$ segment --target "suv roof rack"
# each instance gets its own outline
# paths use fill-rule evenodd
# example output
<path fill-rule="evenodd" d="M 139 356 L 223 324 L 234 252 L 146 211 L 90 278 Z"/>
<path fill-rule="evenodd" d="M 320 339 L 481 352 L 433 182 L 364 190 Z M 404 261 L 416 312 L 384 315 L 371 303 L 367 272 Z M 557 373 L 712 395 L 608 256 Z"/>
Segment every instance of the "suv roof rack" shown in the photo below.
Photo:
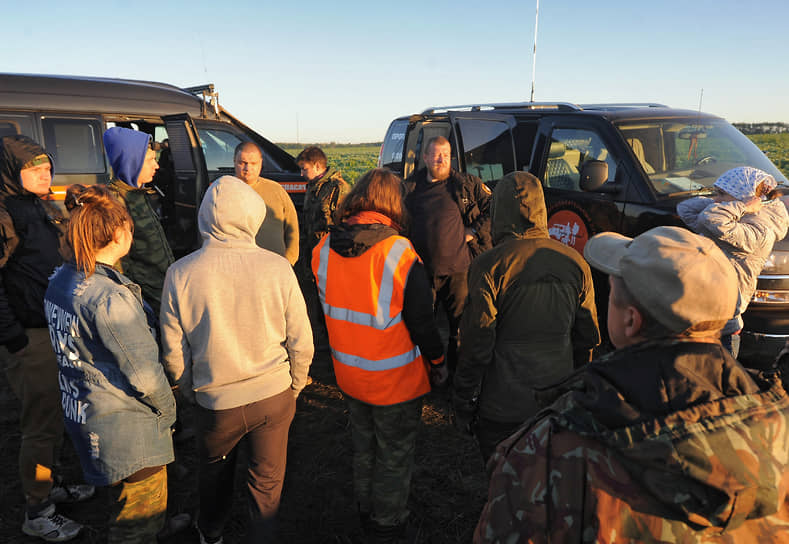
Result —
<path fill-rule="evenodd" d="M 606 103 L 584 104 L 580 105 L 584 109 L 617 109 L 640 108 L 666 108 L 670 107 L 664 104 L 647 102 L 641 103 L 636 102 L 632 103 Z"/>
<path fill-rule="evenodd" d="M 581 111 L 583 108 L 575 104 L 567 102 L 516 102 L 512 103 L 500 103 L 472 104 L 448 106 L 428 108 L 421 113 L 427 115 L 439 112 L 444 112 L 461 110 L 470 111 L 495 110 L 498 109 L 513 109 L 517 108 L 524 109 L 555 109 L 561 111 Z"/>
<path fill-rule="evenodd" d="M 202 113 L 203 117 L 207 117 L 209 106 L 213 110 L 214 114 L 218 119 L 219 115 L 219 110 L 218 93 L 212 83 L 184 88 L 183 90 L 199 97 L 202 99 Z"/>

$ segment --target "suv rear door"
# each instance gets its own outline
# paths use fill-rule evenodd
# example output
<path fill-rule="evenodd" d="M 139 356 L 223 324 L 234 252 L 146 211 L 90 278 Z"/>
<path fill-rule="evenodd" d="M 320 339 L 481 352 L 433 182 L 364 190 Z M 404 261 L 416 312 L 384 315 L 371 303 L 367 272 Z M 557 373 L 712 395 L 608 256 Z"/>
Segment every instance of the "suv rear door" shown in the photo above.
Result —
<path fill-rule="evenodd" d="M 464 150 L 460 156 L 460 170 L 478 177 L 485 183 L 492 185 L 506 174 L 516 170 L 515 151 L 512 134 L 512 130 L 515 125 L 515 121 L 512 116 L 496 114 L 481 114 L 477 112 L 471 115 L 467 114 L 450 112 L 449 117 L 453 126 L 458 149 Z"/>

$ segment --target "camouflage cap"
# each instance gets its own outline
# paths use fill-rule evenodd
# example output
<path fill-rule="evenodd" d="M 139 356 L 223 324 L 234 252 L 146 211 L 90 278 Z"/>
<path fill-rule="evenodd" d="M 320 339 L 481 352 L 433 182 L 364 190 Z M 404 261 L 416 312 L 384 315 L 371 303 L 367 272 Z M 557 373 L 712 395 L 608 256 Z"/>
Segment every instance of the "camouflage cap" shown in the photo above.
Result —
<path fill-rule="evenodd" d="M 692 328 L 697 332 L 719 329 L 723 323 L 734 316 L 739 293 L 736 273 L 728 259 L 713 241 L 678 227 L 656 227 L 632 239 L 613 232 L 601 233 L 591 238 L 584 248 L 584 255 L 590 265 L 608 274 L 620 277 L 636 301 L 659 322 L 670 330 L 678 334 Z"/>
<path fill-rule="evenodd" d="M 23 170 L 41 165 L 41 164 L 50 163 L 52 162 L 50 158 L 45 152 L 36 156 L 32 159 L 28 161 L 23 165 L 22 164 L 21 170 Z"/>

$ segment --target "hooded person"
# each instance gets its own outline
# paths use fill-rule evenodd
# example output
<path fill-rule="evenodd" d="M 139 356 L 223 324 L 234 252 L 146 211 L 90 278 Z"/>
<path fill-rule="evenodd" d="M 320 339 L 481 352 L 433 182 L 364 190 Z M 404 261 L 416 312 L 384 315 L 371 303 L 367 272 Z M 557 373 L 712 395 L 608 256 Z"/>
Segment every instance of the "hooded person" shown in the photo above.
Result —
<path fill-rule="evenodd" d="M 733 313 L 738 299 L 737 274 L 715 242 L 678 227 L 656 227 L 632 239 L 615 233 L 600 233 L 588 242 L 583 252 L 590 265 L 609 275 L 608 331 L 616 350 L 582 368 L 555 386 L 538 393 L 543 409 L 500 446 L 487 465 L 491 475 L 488 498 L 474 535 L 474 542 L 678 542 L 689 543 L 786 542 L 789 537 L 789 398 L 774 374 L 752 374 L 745 370 L 719 342 L 719 331 Z"/>
<path fill-rule="evenodd" d="M 59 209 L 45 199 L 49 196 L 54 164 L 40 145 L 25 136 L 14 135 L 0 138 L 0 360 L 10 385 L 20 402 L 21 442 L 19 456 L 20 477 L 27 504 L 22 531 L 29 535 L 62 541 L 75 537 L 81 529 L 81 525 L 56 513 L 53 502 L 71 497 L 79 500 L 93 496 L 93 486 L 55 486 L 52 472 L 58 457 L 64 431 L 57 363 L 50 340 L 44 308 L 44 297 L 50 276 L 56 267 L 71 256 L 65 238 L 65 220 Z"/>
<path fill-rule="evenodd" d="M 737 357 L 739 333 L 743 326 L 742 316 L 756 291 L 757 279 L 777 240 L 784 239 L 789 227 L 789 215 L 782 199 L 765 199 L 778 184 L 772 175 L 753 167 L 737 167 L 726 172 L 713 184 L 719 193 L 714 197 L 697 197 L 680 202 L 677 206 L 677 214 L 695 232 L 712 239 L 731 261 L 737 273 L 739 290 L 739 300 L 734 314 L 722 331 L 724 344 Z"/>
<path fill-rule="evenodd" d="M 167 271 L 160 314 L 164 362 L 167 373 L 186 398 L 196 403 L 200 470 L 200 514 L 197 524 L 202 542 L 220 542 L 233 502 L 233 483 L 239 442 L 245 437 L 250 447 L 247 494 L 251 518 L 248 536 L 250 542 L 271 541 L 284 478 L 288 432 L 295 412 L 296 398 L 305 385 L 313 354 L 312 335 L 304 301 L 292 268 L 286 258 L 257 246 L 255 239 L 266 213 L 266 204 L 252 188 L 236 177 L 223 176 L 209 186 L 198 212 L 198 226 L 203 239 L 202 248 L 176 261 Z"/>
<path fill-rule="evenodd" d="M 592 350 L 600 341 L 591 271 L 581 255 L 572 248 L 550 238 L 547 227 L 547 214 L 540 180 L 527 172 L 514 172 L 501 179 L 494 190 L 491 208 L 494 247 L 480 255 L 472 263 L 469 274 L 469 295 L 460 326 L 461 347 L 458 366 L 454 381 L 454 401 L 456 421 L 461 431 L 476 434 L 484 461 L 492 454 L 496 445 L 536 412 L 534 389 L 556 382 L 590 360 Z"/>
<path fill-rule="evenodd" d="M 132 248 L 127 255 L 121 259 L 118 268 L 130 279 L 141 287 L 144 300 L 152 307 L 154 314 L 158 316 L 161 300 L 162 287 L 167 267 L 174 262 L 173 254 L 167 239 L 159 216 L 152 203 L 155 191 L 144 186 L 152 181 L 158 167 L 155 151 L 150 148 L 151 137 L 147 133 L 120 127 L 113 127 L 104 132 L 103 138 L 105 149 L 113 171 L 113 178 L 108 185 L 113 194 L 125 204 L 134 224 Z"/>

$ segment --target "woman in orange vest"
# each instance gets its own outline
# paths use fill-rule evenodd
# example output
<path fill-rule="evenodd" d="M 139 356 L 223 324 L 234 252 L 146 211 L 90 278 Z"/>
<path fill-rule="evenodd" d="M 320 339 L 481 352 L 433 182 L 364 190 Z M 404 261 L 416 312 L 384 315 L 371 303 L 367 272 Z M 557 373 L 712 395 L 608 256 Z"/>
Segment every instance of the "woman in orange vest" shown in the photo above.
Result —
<path fill-rule="evenodd" d="M 404 529 L 409 512 L 406 507 L 414 458 L 416 436 L 421 417 L 423 398 L 430 390 L 430 383 L 443 384 L 447 378 L 442 342 L 434 321 L 431 288 L 423 265 L 410 242 L 399 234 L 405 222 L 402 181 L 386 169 L 373 169 L 357 181 L 336 212 L 336 224 L 313 250 L 312 265 L 325 315 L 337 383 L 348 401 L 354 451 L 354 487 L 363 528 L 375 542 L 395 541 Z"/>

